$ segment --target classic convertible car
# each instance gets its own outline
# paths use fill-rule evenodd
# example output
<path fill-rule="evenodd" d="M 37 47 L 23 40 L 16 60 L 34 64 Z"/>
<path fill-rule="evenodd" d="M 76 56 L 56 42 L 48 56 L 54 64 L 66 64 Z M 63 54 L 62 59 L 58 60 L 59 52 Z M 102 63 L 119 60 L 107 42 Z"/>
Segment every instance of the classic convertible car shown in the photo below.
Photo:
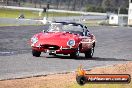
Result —
<path fill-rule="evenodd" d="M 84 53 L 86 58 L 92 58 L 94 52 L 95 42 L 95 36 L 89 32 L 88 28 L 84 25 L 78 23 L 62 22 L 53 22 L 55 23 L 51 23 L 48 30 L 45 30 L 42 32 L 34 35 L 31 39 L 32 54 L 33 56 L 38 57 L 41 55 L 41 52 L 49 53 L 49 55 L 63 54 L 66 55 L 71 54 L 69 55 L 73 58 L 77 58 L 78 57 L 80 53 Z"/>

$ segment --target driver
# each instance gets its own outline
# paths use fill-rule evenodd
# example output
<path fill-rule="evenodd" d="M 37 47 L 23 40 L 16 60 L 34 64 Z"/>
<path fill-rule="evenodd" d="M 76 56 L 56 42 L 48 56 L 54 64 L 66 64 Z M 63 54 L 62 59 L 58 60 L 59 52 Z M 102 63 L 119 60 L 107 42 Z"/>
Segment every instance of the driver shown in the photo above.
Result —
<path fill-rule="evenodd" d="M 53 29 L 52 27 L 50 31 L 55 32 L 59 32 L 60 30 L 61 29 L 57 26 L 54 26 Z"/>
<path fill-rule="evenodd" d="M 61 30 L 59 29 L 61 28 L 57 27 L 56 26 L 55 31 L 59 32 Z"/>
<path fill-rule="evenodd" d="M 62 29 L 62 25 L 58 24 L 51 24 L 49 32 L 60 32 Z"/>

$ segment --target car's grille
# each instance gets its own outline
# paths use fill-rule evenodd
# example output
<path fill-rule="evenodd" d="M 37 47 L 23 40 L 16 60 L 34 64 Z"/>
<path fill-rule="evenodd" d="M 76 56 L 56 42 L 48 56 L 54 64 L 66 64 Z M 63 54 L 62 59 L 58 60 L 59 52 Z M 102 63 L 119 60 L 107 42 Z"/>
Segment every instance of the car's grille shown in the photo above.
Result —
<path fill-rule="evenodd" d="M 60 49 L 60 47 L 56 45 L 52 45 L 44 44 L 46 45 L 41 45 L 41 47 L 44 47 L 42 48 L 52 50 L 56 50 Z"/>

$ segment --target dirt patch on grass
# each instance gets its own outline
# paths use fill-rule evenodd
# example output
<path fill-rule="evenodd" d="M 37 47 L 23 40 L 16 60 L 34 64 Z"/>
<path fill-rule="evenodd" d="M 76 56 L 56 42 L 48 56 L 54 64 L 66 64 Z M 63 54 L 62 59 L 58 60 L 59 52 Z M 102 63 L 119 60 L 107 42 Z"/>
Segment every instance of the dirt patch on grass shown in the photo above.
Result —
<path fill-rule="evenodd" d="M 46 76 L 36 77 L 21 79 L 10 80 L 0 81 L 0 88 L 70 88 L 70 85 L 76 82 L 75 78 L 76 76 L 76 74 L 74 73 L 69 73 L 65 74 L 60 74 L 50 75 Z M 90 71 L 87 72 L 90 74 L 128 74 L 132 75 L 132 62 L 129 62 L 125 64 L 119 64 L 111 66 L 103 67 L 99 68 L 95 68 Z"/>
<path fill-rule="evenodd" d="M 103 67 L 95 68 L 88 72 L 90 74 L 131 74 L 132 76 L 132 62 L 127 62 L 129 63 L 121 64 L 115 64 L 117 65 Z"/>

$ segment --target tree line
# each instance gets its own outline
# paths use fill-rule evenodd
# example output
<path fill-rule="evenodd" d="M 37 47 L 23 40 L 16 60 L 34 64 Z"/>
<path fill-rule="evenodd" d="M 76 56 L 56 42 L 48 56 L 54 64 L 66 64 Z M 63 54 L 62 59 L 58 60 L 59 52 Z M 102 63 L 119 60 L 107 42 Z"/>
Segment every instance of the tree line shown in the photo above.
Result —
<path fill-rule="evenodd" d="M 94 12 L 113 12 L 117 13 L 120 10 L 121 13 L 127 13 L 128 6 L 129 4 L 129 0 L 4 0 L 7 5 L 11 2 L 17 3 L 20 6 L 25 4 L 23 3 L 31 3 L 33 7 L 37 7 L 42 8 L 46 6 L 46 4 L 49 4 L 50 9 L 51 8 L 60 9 L 75 10 L 87 11 Z"/>

